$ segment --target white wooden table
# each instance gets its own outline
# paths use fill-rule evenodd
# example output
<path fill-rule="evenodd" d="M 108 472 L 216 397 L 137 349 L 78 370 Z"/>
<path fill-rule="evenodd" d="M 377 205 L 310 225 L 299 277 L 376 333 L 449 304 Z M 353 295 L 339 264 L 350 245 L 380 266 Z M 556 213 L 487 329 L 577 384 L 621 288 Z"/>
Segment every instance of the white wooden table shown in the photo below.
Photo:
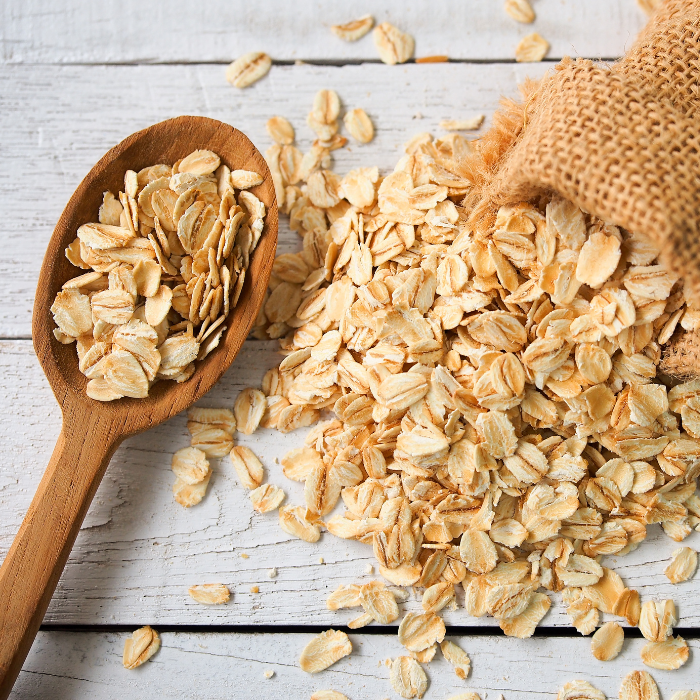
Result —
<path fill-rule="evenodd" d="M 532 26 L 518 25 L 503 12 L 501 0 L 390 0 L 380 9 L 367 0 L 313 2 L 210 0 L 206 3 L 73 0 L 5 0 L 2 6 L 0 88 L 0 386 L 0 557 L 7 551 L 34 492 L 59 431 L 60 413 L 32 351 L 30 323 L 33 296 L 44 248 L 65 202 L 88 169 L 106 150 L 128 134 L 151 123 L 180 114 L 201 114 L 227 121 L 247 133 L 262 151 L 271 144 L 263 126 L 272 114 L 283 114 L 295 125 L 300 148 L 308 149 L 314 136 L 304 123 L 315 91 L 323 87 L 337 90 L 345 106 L 366 108 L 376 126 L 373 144 L 335 152 L 335 169 L 342 173 L 361 164 L 393 168 L 403 142 L 419 131 L 437 131 L 441 119 L 493 114 L 501 95 L 516 96 L 519 81 L 541 75 L 564 55 L 614 59 L 629 46 L 646 19 L 633 0 L 534 0 L 538 21 Z M 374 561 L 369 547 L 325 535 L 311 546 L 280 531 L 275 515 L 255 515 L 227 460 L 217 467 L 204 502 L 187 511 L 171 498 L 170 454 L 188 443 L 184 415 L 156 429 L 127 441 L 114 457 L 65 570 L 39 636 L 16 685 L 12 698 L 188 698 L 309 697 L 314 690 L 333 687 L 353 699 L 394 697 L 383 660 L 403 653 L 396 636 L 365 629 L 352 637 L 356 652 L 319 676 L 307 676 L 297 666 L 298 654 L 313 631 L 348 623 L 355 611 L 327 612 L 324 598 L 340 584 L 371 579 L 364 569 Z M 625 673 L 642 666 L 639 654 L 643 641 L 631 634 L 615 663 L 598 663 L 589 652 L 590 642 L 573 631 L 557 599 L 536 637 L 525 641 L 503 638 L 492 620 L 469 618 L 461 607 L 445 614 L 446 622 L 472 658 L 473 673 L 465 683 L 438 657 L 427 668 L 431 684 L 426 698 L 442 698 L 467 690 L 510 700 L 549 694 L 568 679 L 586 678 L 613 698 Z M 690 663 L 677 672 L 652 672 L 667 700 L 676 689 L 700 687 L 700 579 L 673 587 L 662 573 L 676 545 L 655 526 L 636 553 L 609 563 L 643 599 L 673 597 L 679 607 L 681 626 L 693 650 Z M 451 63 L 386 66 L 378 62 L 371 35 L 353 45 L 340 42 L 327 27 L 369 12 L 395 23 L 416 37 L 416 56 L 449 55 Z M 239 389 L 258 382 L 276 361 L 275 344 L 249 341 L 232 368 L 201 405 L 230 407 Z M 225 64 L 248 50 L 267 50 L 276 61 L 268 77 L 243 92 L 224 81 Z M 125 634 L 146 623 L 162 631 L 163 649 L 136 672 L 121 668 L 121 653 Z M 284 480 L 276 460 L 301 441 L 300 435 L 261 431 L 239 442 L 253 446 L 277 484 Z M 518 39 L 536 29 L 553 45 L 543 64 L 519 65 L 511 60 Z M 234 591 L 230 604 L 209 609 L 187 597 L 188 585 L 223 581 Z M 281 222 L 279 249 L 294 250 L 300 239 Z M 301 501 L 301 485 L 284 481 L 290 502 Z M 700 536 L 696 532 L 684 543 L 700 549 Z M 417 609 L 420 603 L 410 598 L 402 608 Z"/>

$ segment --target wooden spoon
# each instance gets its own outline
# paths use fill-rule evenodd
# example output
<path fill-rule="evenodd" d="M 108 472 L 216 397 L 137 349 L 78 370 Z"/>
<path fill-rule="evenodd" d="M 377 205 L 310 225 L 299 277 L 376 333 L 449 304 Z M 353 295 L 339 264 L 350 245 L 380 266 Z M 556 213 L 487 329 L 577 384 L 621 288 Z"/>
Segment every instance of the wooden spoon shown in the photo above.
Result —
<path fill-rule="evenodd" d="M 7 698 L 32 644 L 87 511 L 113 453 L 124 438 L 150 428 L 179 413 L 205 394 L 230 366 L 248 334 L 264 298 L 276 248 L 278 217 L 273 182 L 264 158 L 243 133 L 228 125 L 209 118 L 185 116 L 161 122 L 128 137 L 108 152 L 87 175 L 72 196 L 53 232 L 42 266 L 35 299 L 32 330 L 35 350 L 63 413 L 62 430 L 48 466 L 19 531 L 0 570 L 0 698 Z M 264 175 L 264 183 L 251 190 L 268 207 L 265 227 L 251 263 L 240 299 L 226 321 L 228 328 L 218 348 L 198 365 L 192 378 L 181 384 L 165 380 L 155 384 L 145 399 L 124 398 L 104 404 L 86 397 L 86 379 L 79 371 L 75 345 L 62 345 L 53 337 L 54 324 L 50 310 L 55 296 L 67 280 L 81 272 L 67 261 L 63 250 L 75 239 L 78 226 L 96 219 L 104 190 L 123 191 L 124 172 L 160 163 L 172 164 L 196 149 L 208 149 L 217 153 L 229 168 L 252 170 Z"/>

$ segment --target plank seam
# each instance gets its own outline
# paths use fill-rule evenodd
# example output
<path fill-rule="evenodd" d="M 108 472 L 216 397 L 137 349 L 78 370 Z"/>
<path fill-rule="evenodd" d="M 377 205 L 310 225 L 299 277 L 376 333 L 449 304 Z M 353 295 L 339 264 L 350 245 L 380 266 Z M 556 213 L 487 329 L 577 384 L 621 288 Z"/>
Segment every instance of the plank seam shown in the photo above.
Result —
<path fill-rule="evenodd" d="M 318 633 L 331 628 L 351 634 L 372 635 L 396 635 L 398 626 L 372 626 L 354 630 L 344 625 L 200 625 L 189 624 L 178 625 L 149 622 L 152 626 L 156 627 L 159 633 L 206 633 L 229 634 L 233 633 L 244 634 L 254 633 L 269 634 L 301 634 Z M 47 623 L 42 625 L 40 631 L 47 632 L 103 633 L 119 633 L 132 632 L 141 623 L 125 624 L 99 625 L 64 624 Z M 503 637 L 507 636 L 497 627 L 460 626 L 448 625 L 446 629 L 446 636 L 482 636 Z M 536 627 L 534 637 L 577 638 L 582 636 L 574 628 L 544 627 Z M 673 633 L 687 639 L 700 639 L 700 628 L 692 628 L 676 627 Z M 627 639 L 641 639 L 642 635 L 638 628 L 623 627 Z"/>

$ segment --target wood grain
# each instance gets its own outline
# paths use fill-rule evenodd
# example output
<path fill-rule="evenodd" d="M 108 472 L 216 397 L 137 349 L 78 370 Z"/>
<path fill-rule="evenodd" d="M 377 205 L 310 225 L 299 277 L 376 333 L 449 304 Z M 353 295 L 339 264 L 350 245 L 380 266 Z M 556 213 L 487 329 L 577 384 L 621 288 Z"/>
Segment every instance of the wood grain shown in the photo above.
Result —
<path fill-rule="evenodd" d="M 226 624 L 346 624 L 357 616 L 354 610 L 332 612 L 325 609 L 325 599 L 338 585 L 378 578 L 365 572 L 367 564 L 376 566 L 371 547 L 325 534 L 313 545 L 291 537 L 279 529 L 276 513 L 255 514 L 228 458 L 212 462 L 214 473 L 205 499 L 195 508 L 184 509 L 172 499 L 171 455 L 189 442 L 185 415 L 181 414 L 144 434 L 127 439 L 117 451 L 85 521 L 45 619 L 52 624 Z M 0 421 L 0 502 L 0 557 L 7 550 L 60 430 L 60 415 L 27 341 L 0 342 L 0 405 L 12 405 L 13 421 Z M 679 544 L 670 540 L 656 524 L 638 550 L 625 557 L 608 557 L 605 561 L 621 575 L 628 586 L 638 589 L 643 600 L 673 598 L 678 604 L 681 627 L 700 627 L 699 577 L 678 585 L 671 584 L 662 572 Z M 259 385 L 265 370 L 279 362 L 275 342 L 248 341 L 236 361 L 199 405 L 230 408 L 242 387 Z M 303 484 L 286 480 L 277 461 L 290 449 L 303 443 L 303 430 L 284 435 L 264 429 L 250 436 L 235 435 L 237 443 L 249 446 L 262 460 L 268 481 L 285 489 L 287 503 L 303 504 Z M 196 605 L 186 594 L 190 584 L 223 582 L 233 590 L 232 604 L 221 607 Z M 471 618 L 460 605 L 458 610 L 444 614 L 449 625 L 494 626 L 493 618 Z M 553 595 L 553 607 L 541 624 L 547 627 L 571 627 L 558 595 Z M 700 550 L 700 533 L 694 533 L 683 543 Z M 420 600 L 410 599 L 401 609 L 419 610 Z M 269 579 L 268 570 L 277 567 L 278 577 Z M 258 584 L 261 593 L 250 592 Z"/>
<path fill-rule="evenodd" d="M 259 310 L 270 275 L 277 240 L 277 211 L 271 178 L 263 158 L 243 133 L 221 122 L 201 117 L 181 117 L 161 122 L 128 137 L 106 153 L 82 180 L 60 217 L 46 251 L 35 298 L 32 329 L 35 351 L 63 413 L 63 424 L 57 445 L 25 518 L 0 569 L 0 698 L 6 699 L 35 636 L 89 506 L 113 452 L 124 437 L 149 429 L 188 407 L 212 387 L 235 358 Z M 127 169 L 139 170 L 155 163 L 172 163 L 198 149 L 213 149 L 231 169 L 256 170 L 265 180 L 254 191 L 268 208 L 259 246 L 253 255 L 241 296 L 227 319 L 228 327 L 218 348 L 199 364 L 191 380 L 182 383 L 158 382 L 144 399 L 124 399 L 102 404 L 85 395 L 86 378 L 80 373 L 74 347 L 60 344 L 53 335 L 54 323 L 49 309 L 65 281 L 81 272 L 67 261 L 64 252 L 79 226 L 93 220 L 105 190 L 118 191 Z"/>
<path fill-rule="evenodd" d="M 330 25 L 350 21 L 368 13 L 374 15 L 377 22 L 390 21 L 416 38 L 416 56 L 444 55 L 463 60 L 513 60 L 516 43 L 524 36 L 536 30 L 551 43 L 549 58 L 558 59 L 565 55 L 612 59 L 623 54 L 646 19 L 635 0 L 536 0 L 533 4 L 538 17 L 532 25 L 518 24 L 505 13 L 502 1 L 466 0 L 414 0 L 409 3 L 393 0 L 379 4 L 369 0 L 286 3 L 282 0 L 268 0 L 252 5 L 242 0 L 210 0 L 205 3 L 157 0 L 146 5 L 135 0 L 96 4 L 87 0 L 53 0 L 49 12 L 40 0 L 7 0 L 3 4 L 3 20 L 0 24 L 2 60 L 14 63 L 88 63 L 229 62 L 248 51 L 267 51 L 276 60 L 358 61 L 379 60 L 371 34 L 354 43 L 345 43 L 329 32 Z"/>
<path fill-rule="evenodd" d="M 315 94 L 321 87 L 336 88 L 346 110 L 361 106 L 368 111 L 376 127 L 376 138 L 366 146 L 354 144 L 333 153 L 336 170 L 341 173 L 365 165 L 376 165 L 388 173 L 402 156 L 402 144 L 421 130 L 440 134 L 440 120 L 487 114 L 487 125 L 503 94 L 515 98 L 518 84 L 528 76 L 538 78 L 548 69 L 544 64 L 516 65 L 415 64 L 407 66 L 277 66 L 263 81 L 242 92 L 225 82 L 223 66 L 0 66 L 0 131 L 3 135 L 2 154 L 4 167 L 0 169 L 0 236 L 4 242 L 0 254 L 0 300 L 0 337 L 29 337 L 32 304 L 41 261 L 56 220 L 79 181 L 108 148 L 132 132 L 177 114 L 200 114 L 227 122 L 246 133 L 262 152 L 272 144 L 264 123 L 276 113 L 288 117 L 296 128 L 298 146 L 306 152 L 316 136 L 305 123 Z M 280 253 L 297 248 L 300 240 L 282 217 L 279 240 Z"/>
<path fill-rule="evenodd" d="M 399 699 L 388 681 L 389 672 L 383 661 L 406 653 L 395 636 L 350 634 L 354 652 L 318 675 L 305 674 L 298 666 L 299 653 L 312 634 L 255 634 L 162 632 L 162 648 L 151 660 L 135 671 L 127 671 L 120 665 L 125 633 L 41 632 L 18 682 L 13 700 L 67 699 L 81 697 L 93 700 L 112 700 L 116 697 L 189 699 L 200 696 L 211 700 L 258 697 L 304 700 L 320 689 L 335 689 L 353 700 Z M 471 674 L 462 682 L 438 651 L 432 663 L 422 665 L 430 681 L 424 700 L 444 700 L 465 691 L 477 692 L 483 700 L 497 700 L 500 693 L 508 700 L 553 699 L 564 682 L 583 678 L 605 693 L 607 698 L 617 698 L 622 677 L 634 670 L 646 669 L 652 674 L 664 700 L 669 700 L 677 689 L 698 689 L 700 640 L 689 640 L 691 660 L 677 671 L 659 671 L 642 666 L 639 653 L 647 640 L 627 639 L 619 656 L 612 662 L 598 662 L 590 651 L 590 638 L 535 638 L 524 640 L 496 637 L 466 636 L 447 638 L 459 644 L 471 658 Z M 269 669 L 276 674 L 269 680 L 263 674 Z M 256 689 L 254 694 L 240 689 Z"/>

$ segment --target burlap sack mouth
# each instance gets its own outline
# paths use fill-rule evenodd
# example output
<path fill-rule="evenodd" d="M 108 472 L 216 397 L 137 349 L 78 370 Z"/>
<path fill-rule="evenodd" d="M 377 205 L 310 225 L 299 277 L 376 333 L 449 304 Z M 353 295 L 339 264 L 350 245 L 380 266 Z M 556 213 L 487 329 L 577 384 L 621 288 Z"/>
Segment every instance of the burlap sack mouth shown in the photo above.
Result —
<path fill-rule="evenodd" d="M 647 236 L 659 248 L 661 262 L 683 279 L 688 300 L 700 293 L 700 0 L 667 0 L 657 11 L 624 59 L 606 67 L 587 60 L 564 60 L 539 83 L 525 83 L 522 102 L 505 101 L 489 132 L 481 139 L 472 157 L 464 165 L 465 174 L 475 185 L 465 201 L 476 233 L 484 233 L 493 222 L 497 206 L 535 198 L 540 194 L 554 192 L 578 205 L 582 210 L 628 230 Z M 686 333 L 669 344 L 661 370 L 676 377 L 700 376 L 700 335 Z"/>

